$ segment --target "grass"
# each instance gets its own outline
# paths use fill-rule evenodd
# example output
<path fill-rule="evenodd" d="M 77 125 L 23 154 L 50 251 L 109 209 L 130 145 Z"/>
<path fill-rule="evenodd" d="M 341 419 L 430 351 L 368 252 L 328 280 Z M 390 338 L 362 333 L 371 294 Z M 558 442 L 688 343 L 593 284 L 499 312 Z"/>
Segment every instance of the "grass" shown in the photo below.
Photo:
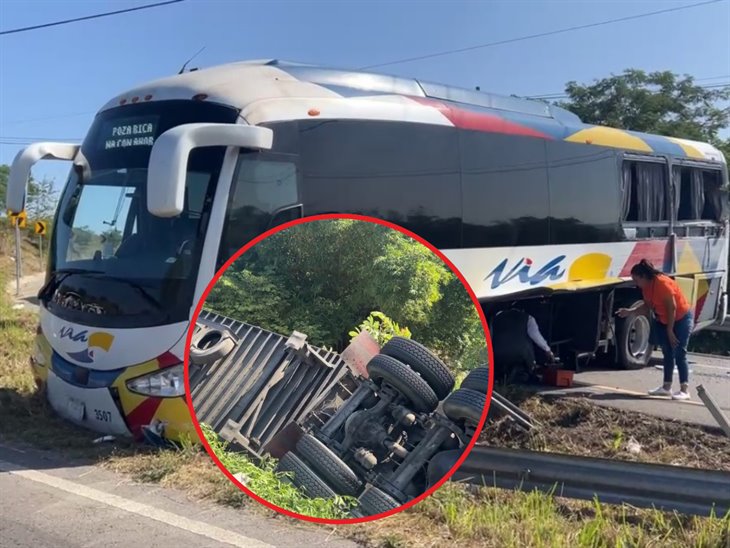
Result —
<path fill-rule="evenodd" d="M 292 484 L 288 481 L 291 477 L 289 473 L 275 472 L 277 461 L 271 457 L 257 463 L 248 458 L 245 454 L 229 451 L 227 443 L 221 441 L 213 430 L 204 426 L 204 432 L 211 448 L 226 469 L 233 474 L 254 493 L 271 503 L 282 508 L 307 516 L 332 519 L 341 519 L 349 517 L 349 510 L 357 503 L 353 497 L 337 497 L 333 499 L 311 499 L 305 496 Z"/>
<path fill-rule="evenodd" d="M 488 546 L 587 547 L 671 547 L 730 548 L 730 516 L 703 519 L 629 507 L 566 500 L 539 493 L 523 493 L 485 488 L 474 489 L 460 484 L 448 484 L 416 507 L 374 523 L 339 527 L 335 534 L 349 536 L 368 546 L 394 547 L 458 545 L 464 547 Z M 92 444 L 97 435 L 75 427 L 57 418 L 35 386 L 28 365 L 37 321 L 30 313 L 11 309 L 11 300 L 2 292 L 0 303 L 0 439 L 53 450 L 64 455 L 89 459 L 139 482 L 152 483 L 183 490 L 194 499 L 207 500 L 237 508 L 247 506 L 274 518 L 279 515 L 255 503 L 224 476 L 197 444 L 185 443 L 178 449 L 156 449 L 134 445 L 121 439 L 111 444 Z M 625 413 L 618 419 L 608 411 L 566 407 L 556 403 L 538 402 L 530 411 L 551 416 L 554 424 L 583 436 L 593 425 L 606 438 L 583 445 L 558 445 L 549 448 L 579 452 L 589 446 L 594 451 L 619 452 L 626 439 L 636 435 L 635 423 L 643 424 L 662 440 L 664 435 L 681 440 L 687 436 L 677 434 L 676 425 L 651 424 Z M 351 501 L 343 500 L 335 504 L 305 498 L 273 470 L 273 460 L 260 466 L 240 454 L 232 452 L 215 438 L 209 438 L 216 453 L 231 472 L 244 474 L 247 486 L 271 502 L 304 514 L 328 517 L 342 517 Z M 725 446 L 714 445 L 699 432 L 689 439 L 692 450 L 703 455 L 698 464 L 707 464 L 713 451 L 720 462 Z M 661 445 L 668 454 L 645 452 L 650 459 L 668 460 L 679 451 L 671 446 Z M 7 281 L 10 263 L 5 256 L 0 262 L 0 288 Z M 513 435 L 495 426 L 495 436 Z M 514 444 L 535 443 L 513 437 Z"/>

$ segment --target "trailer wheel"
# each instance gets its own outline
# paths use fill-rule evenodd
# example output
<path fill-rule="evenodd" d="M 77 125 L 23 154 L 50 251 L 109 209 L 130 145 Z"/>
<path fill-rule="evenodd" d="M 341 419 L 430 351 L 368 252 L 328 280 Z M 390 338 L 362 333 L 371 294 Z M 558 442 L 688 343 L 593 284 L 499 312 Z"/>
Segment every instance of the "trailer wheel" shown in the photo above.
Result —
<path fill-rule="evenodd" d="M 384 513 L 399 507 L 400 505 L 395 499 L 378 488 L 373 486 L 368 486 L 358 500 L 360 512 L 365 516 L 371 516 Z"/>
<path fill-rule="evenodd" d="M 382 347 L 381 353 L 394 358 L 408 365 L 422 377 L 430 386 L 440 400 L 446 397 L 453 389 L 455 381 L 453 375 L 445 364 L 426 347 L 415 341 L 401 337 L 394 337 Z"/>
<path fill-rule="evenodd" d="M 489 384 L 489 367 L 478 367 L 469 372 L 468 374 L 462 382 L 459 388 L 473 390 L 485 394 L 488 392 Z"/>
<path fill-rule="evenodd" d="M 316 438 L 310 434 L 305 434 L 298 442 L 296 446 L 297 453 L 307 461 L 311 468 L 332 486 L 338 494 L 355 496 L 360 489 L 361 483 L 352 469 L 324 444 Z"/>
<path fill-rule="evenodd" d="M 195 365 L 202 365 L 216 361 L 224 357 L 232 351 L 235 346 L 235 341 L 225 332 L 215 329 L 201 331 L 192 339 L 189 351 L 190 362 Z"/>
<path fill-rule="evenodd" d="M 280 472 L 291 472 L 293 475 L 292 482 L 306 494 L 309 498 L 322 498 L 327 499 L 336 497 L 336 493 L 312 470 L 298 457 L 293 452 L 288 452 L 280 459 L 276 469 Z"/>
<path fill-rule="evenodd" d="M 625 318 L 619 318 L 616 320 L 618 363 L 621 368 L 629 370 L 641 369 L 647 366 L 650 360 L 653 348 L 650 341 L 651 325 L 649 316 L 645 314 L 634 313 Z"/>
<path fill-rule="evenodd" d="M 458 424 L 466 422 L 474 425 L 478 425 L 481 419 L 486 403 L 486 394 L 475 390 L 464 388 L 460 388 L 449 395 L 443 403 L 443 412 L 449 419 Z"/>
<path fill-rule="evenodd" d="M 403 396 L 409 400 L 415 411 L 420 412 L 431 412 L 437 407 L 439 400 L 435 393 L 423 378 L 405 364 L 389 356 L 378 354 L 368 362 L 367 367 L 370 378 L 377 383 L 378 380 L 386 382 L 394 388 Z"/>

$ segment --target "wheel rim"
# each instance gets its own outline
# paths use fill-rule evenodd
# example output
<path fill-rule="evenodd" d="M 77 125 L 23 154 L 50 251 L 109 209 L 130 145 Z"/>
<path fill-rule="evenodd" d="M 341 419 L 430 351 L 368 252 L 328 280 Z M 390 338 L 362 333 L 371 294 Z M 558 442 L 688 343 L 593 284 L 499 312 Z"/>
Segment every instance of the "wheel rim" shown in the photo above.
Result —
<path fill-rule="evenodd" d="M 650 326 L 649 319 L 645 316 L 641 315 L 633 318 L 629 327 L 629 335 L 627 339 L 627 346 L 628 354 L 634 358 L 639 359 L 646 355 L 649 349 L 649 342 Z"/>

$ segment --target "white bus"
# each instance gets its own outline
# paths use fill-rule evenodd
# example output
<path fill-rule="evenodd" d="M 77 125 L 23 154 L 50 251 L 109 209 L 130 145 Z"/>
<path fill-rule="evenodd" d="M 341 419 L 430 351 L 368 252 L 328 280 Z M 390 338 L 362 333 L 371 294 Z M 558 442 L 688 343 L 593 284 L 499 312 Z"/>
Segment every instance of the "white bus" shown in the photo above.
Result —
<path fill-rule="evenodd" d="M 645 316 L 614 324 L 612 308 L 636 297 L 627 283 L 629 267 L 645 256 L 682 281 L 696 308 L 698 329 L 724 315 L 727 260 L 727 169 L 721 153 L 707 144 L 583 124 L 573 113 L 545 103 L 460 89 L 410 79 L 271 61 L 237 63 L 189 72 L 145 84 L 115 97 L 100 109 L 82 144 L 38 143 L 21 150 L 11 168 L 7 204 L 12 211 L 23 210 L 30 167 L 43 158 L 72 161 L 53 227 L 46 283 L 40 294 L 40 325 L 31 367 L 54 409 L 65 418 L 106 433 L 176 437 L 192 430 L 183 395 L 182 364 L 186 331 L 195 302 L 219 266 L 247 241 L 273 226 L 298 217 L 333 212 L 358 213 L 383 218 L 407 227 L 443 249 L 464 273 L 490 315 L 508 301 L 521 299 L 552 321 L 550 340 L 560 341 L 565 352 L 613 355 L 619 366 L 638 367 L 647 363 L 649 351 Z"/>

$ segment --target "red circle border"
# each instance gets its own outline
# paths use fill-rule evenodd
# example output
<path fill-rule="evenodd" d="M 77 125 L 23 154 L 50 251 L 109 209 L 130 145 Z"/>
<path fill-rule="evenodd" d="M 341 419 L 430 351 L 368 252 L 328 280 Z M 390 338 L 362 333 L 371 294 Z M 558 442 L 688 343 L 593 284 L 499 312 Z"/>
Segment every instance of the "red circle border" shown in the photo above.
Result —
<path fill-rule="evenodd" d="M 385 220 L 362 215 L 350 214 L 323 214 L 299 218 L 272 228 L 248 242 L 221 266 L 203 291 L 191 318 L 185 345 L 184 364 L 184 382 L 187 404 L 194 427 L 203 446 L 216 465 L 232 483 L 249 496 L 268 508 L 286 516 L 314 523 L 338 525 L 364 523 L 394 515 L 417 504 L 431 495 L 447 481 L 463 463 L 473 448 L 483 429 L 491 402 L 493 389 L 493 351 L 491 337 L 484 313 L 474 292 L 467 282 L 464 276 L 444 254 L 429 242 L 407 229 Z M 419 242 L 440 258 L 459 279 L 469 295 L 477 310 L 486 340 L 489 364 L 489 381 L 486 402 L 481 418 L 474 435 L 461 456 L 450 470 L 434 485 L 417 497 L 390 511 L 360 518 L 342 519 L 319 518 L 297 513 L 278 506 L 259 496 L 239 481 L 234 476 L 221 462 L 206 440 L 195 412 L 190 391 L 189 376 L 189 350 L 197 319 L 211 290 L 229 267 L 247 251 L 270 236 L 293 226 L 316 221 L 345 219 L 369 222 L 393 229 Z"/>

